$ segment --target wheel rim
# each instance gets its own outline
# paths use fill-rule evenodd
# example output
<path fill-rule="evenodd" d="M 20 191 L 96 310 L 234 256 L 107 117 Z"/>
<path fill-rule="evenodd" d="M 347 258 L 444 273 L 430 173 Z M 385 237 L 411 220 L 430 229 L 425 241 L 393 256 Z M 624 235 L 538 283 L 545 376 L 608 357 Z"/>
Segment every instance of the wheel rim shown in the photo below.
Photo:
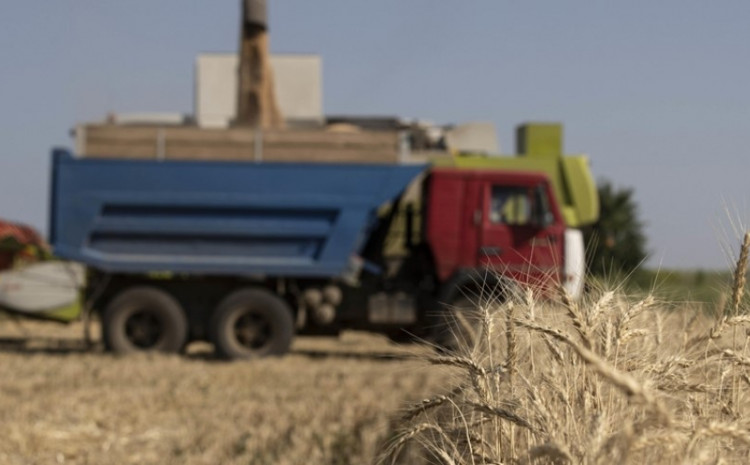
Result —
<path fill-rule="evenodd" d="M 162 323 L 156 315 L 151 311 L 143 309 L 133 312 L 126 321 L 125 326 L 125 333 L 127 338 L 132 344 L 140 349 L 149 349 L 155 347 L 161 339 L 163 331 L 163 327 Z"/>
<path fill-rule="evenodd" d="M 267 346 L 272 339 L 273 333 L 273 329 L 270 321 L 263 315 L 249 310 L 245 310 L 239 314 L 232 327 L 235 338 L 238 344 L 244 349 L 251 351 L 256 351 L 261 350 Z"/>

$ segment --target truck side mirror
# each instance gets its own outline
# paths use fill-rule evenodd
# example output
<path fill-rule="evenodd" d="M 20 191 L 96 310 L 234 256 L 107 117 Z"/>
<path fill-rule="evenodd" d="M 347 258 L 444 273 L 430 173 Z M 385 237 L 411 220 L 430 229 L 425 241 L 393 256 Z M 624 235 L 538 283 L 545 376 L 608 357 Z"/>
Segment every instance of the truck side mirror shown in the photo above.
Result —
<path fill-rule="evenodd" d="M 554 218 L 553 213 L 547 210 L 540 216 L 542 216 L 541 220 L 540 225 L 542 228 L 546 228 L 554 223 Z"/>

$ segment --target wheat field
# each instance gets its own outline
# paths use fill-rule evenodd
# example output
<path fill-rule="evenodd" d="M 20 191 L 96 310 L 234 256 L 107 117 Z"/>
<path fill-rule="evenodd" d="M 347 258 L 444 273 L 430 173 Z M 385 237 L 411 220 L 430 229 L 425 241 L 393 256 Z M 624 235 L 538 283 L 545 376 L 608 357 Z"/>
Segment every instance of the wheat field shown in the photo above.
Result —
<path fill-rule="evenodd" d="M 662 302 L 650 295 L 630 296 L 606 289 L 594 289 L 581 301 L 573 302 L 561 291 L 551 301 L 538 299 L 532 290 L 520 290 L 503 302 L 477 300 L 477 313 L 459 313 L 456 323 L 464 328 L 468 344 L 453 353 L 438 352 L 426 345 L 395 345 L 383 337 L 350 331 L 339 338 L 298 338 L 287 357 L 235 362 L 217 362 L 206 345 L 194 345 L 181 357 L 152 354 L 118 357 L 82 345 L 80 323 L 68 326 L 0 319 L 0 463 L 5 464 L 406 464 L 750 464 L 750 322 L 745 301 L 745 275 L 750 247 L 750 235 L 745 237 L 728 297 L 712 312 L 688 303 Z"/>
<path fill-rule="evenodd" d="M 560 463 L 585 464 L 689 464 L 750 463 L 750 320 L 745 303 L 746 270 L 750 253 L 750 234 L 745 234 L 735 272 L 733 286 L 723 306 L 710 314 L 692 305 L 660 303 L 651 295 L 632 299 L 607 290 L 594 290 L 581 302 L 571 301 L 561 289 L 554 304 L 538 302 L 531 290 L 521 290 L 503 302 L 484 302 L 477 296 L 478 310 L 457 320 L 474 333 L 456 354 L 428 357 L 427 363 L 460 369 L 449 390 L 413 405 L 401 418 L 399 435 L 389 444 L 384 460 L 391 463 L 412 462 L 416 456 L 428 463 L 455 464 Z"/>

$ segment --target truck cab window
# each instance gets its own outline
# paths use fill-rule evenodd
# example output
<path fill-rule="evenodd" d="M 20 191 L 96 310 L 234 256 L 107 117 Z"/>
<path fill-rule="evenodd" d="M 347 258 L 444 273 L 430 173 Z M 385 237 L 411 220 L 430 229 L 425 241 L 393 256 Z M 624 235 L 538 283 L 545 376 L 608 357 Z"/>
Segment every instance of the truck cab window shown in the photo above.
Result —
<path fill-rule="evenodd" d="M 494 224 L 502 224 L 514 226 L 534 226 L 545 227 L 553 220 L 547 196 L 547 189 L 545 185 L 541 184 L 534 188 L 506 186 L 492 186 L 489 216 L 490 222 Z"/>
<path fill-rule="evenodd" d="M 492 186 L 489 217 L 491 223 L 496 224 L 519 225 L 527 225 L 531 223 L 533 218 L 532 211 L 533 200 L 532 193 L 528 188 L 524 187 L 500 186 Z"/>

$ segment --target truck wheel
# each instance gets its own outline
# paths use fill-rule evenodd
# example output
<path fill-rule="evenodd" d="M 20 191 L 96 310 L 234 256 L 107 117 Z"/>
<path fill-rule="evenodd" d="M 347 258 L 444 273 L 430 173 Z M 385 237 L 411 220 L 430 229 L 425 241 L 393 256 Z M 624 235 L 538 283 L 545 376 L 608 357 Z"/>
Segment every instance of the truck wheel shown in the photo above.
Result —
<path fill-rule="evenodd" d="M 459 296 L 450 304 L 444 306 L 437 329 L 436 341 L 439 348 L 447 352 L 454 353 L 462 353 L 470 351 L 476 341 L 477 334 L 479 330 L 479 316 L 477 304 L 469 298 L 465 296 Z"/>
<path fill-rule="evenodd" d="M 291 309 L 283 300 L 268 291 L 260 289 L 244 289 L 232 293 L 219 304 L 212 318 L 211 336 L 219 356 L 230 359 L 254 358 L 272 355 L 282 355 L 288 351 L 294 334 L 294 322 Z"/>
<path fill-rule="evenodd" d="M 187 343 L 188 328 L 187 319 L 181 306 L 169 293 L 156 288 L 143 286 L 131 288 L 121 293 L 110 302 L 103 315 L 103 338 L 107 349 L 117 353 L 130 353 L 140 351 L 159 351 L 167 353 L 178 353 Z"/>

